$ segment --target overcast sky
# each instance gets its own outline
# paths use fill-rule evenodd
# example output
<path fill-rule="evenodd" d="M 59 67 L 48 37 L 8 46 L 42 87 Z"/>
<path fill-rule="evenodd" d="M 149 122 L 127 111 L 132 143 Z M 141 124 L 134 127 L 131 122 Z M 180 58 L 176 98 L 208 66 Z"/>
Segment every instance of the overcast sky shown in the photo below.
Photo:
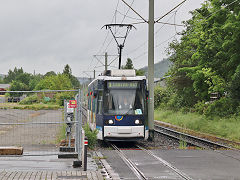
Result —
<path fill-rule="evenodd" d="M 118 55 L 117 46 L 110 33 L 105 28 L 101 29 L 103 25 L 111 23 L 133 23 L 140 22 L 139 17 L 132 12 L 121 0 L 6 0 L 0 0 L 0 74 L 7 74 L 8 70 L 17 67 L 23 67 L 24 71 L 31 73 L 35 72 L 43 74 L 49 71 L 62 72 L 64 65 L 69 64 L 75 76 L 85 76 L 91 72 L 82 73 L 85 71 L 91 71 L 95 68 L 97 72 L 103 70 L 99 61 L 92 57 L 94 55 L 103 55 L 105 51 L 112 55 Z M 147 65 L 147 24 L 134 25 L 137 29 L 131 30 L 125 44 L 123 51 L 123 65 L 126 61 L 129 56 L 133 61 L 134 67 L 138 69 Z M 155 30 L 156 34 L 155 39 L 155 63 L 167 57 L 165 50 L 168 43 L 179 36 L 172 37 L 178 32 L 182 30 L 182 27 L 168 26 L 170 25 L 155 24 Z M 165 17 L 162 22 L 181 24 L 182 20 L 186 20 L 191 17 L 188 12 L 200 7 L 204 0 L 187 0 L 177 11 Z M 155 0 L 155 18 L 162 16 L 172 8 L 183 0 Z M 145 18 L 148 19 L 148 0 L 125 0 Z M 124 29 L 119 28 L 114 31 L 124 33 Z M 111 65 L 116 67 L 118 63 L 116 59 Z M 109 62 L 113 61 L 114 57 L 109 57 Z M 98 57 L 103 63 L 104 57 Z M 127 14 L 125 18 L 123 14 Z"/>

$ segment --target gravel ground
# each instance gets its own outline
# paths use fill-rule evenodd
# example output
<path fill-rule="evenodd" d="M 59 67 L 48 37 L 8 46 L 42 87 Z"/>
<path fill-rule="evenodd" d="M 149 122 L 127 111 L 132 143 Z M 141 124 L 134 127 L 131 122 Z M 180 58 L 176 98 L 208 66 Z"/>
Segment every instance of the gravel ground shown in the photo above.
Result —
<path fill-rule="evenodd" d="M 27 124 L 22 125 L 0 125 L 0 146 L 23 146 L 26 150 L 26 148 L 31 150 L 35 149 L 40 150 L 42 145 L 44 150 L 49 147 L 53 147 L 56 148 L 55 144 L 57 136 L 61 128 L 61 124 L 28 124 L 27 123 L 52 122 L 62 122 L 62 110 L 42 110 L 38 111 L 28 110 L 24 110 L 8 109 L 6 110 L 0 110 L 0 123 L 25 123 Z M 38 148 L 33 148 L 34 145 Z"/>
<path fill-rule="evenodd" d="M 144 140 L 138 142 L 138 144 L 146 147 L 150 149 L 178 149 L 179 147 L 179 141 L 175 139 L 170 138 L 166 136 L 162 135 L 158 133 L 155 133 L 154 136 L 154 141 L 150 141 Z"/>
<path fill-rule="evenodd" d="M 136 145 L 144 146 L 145 147 L 149 149 L 165 149 L 163 150 L 170 149 L 179 149 L 179 141 L 160 134 L 159 133 L 155 133 L 155 137 L 154 141 L 141 140 L 136 142 L 122 142 L 124 141 L 117 142 L 113 142 L 116 143 L 118 147 L 125 148 L 129 148 L 136 147 Z M 110 149 L 112 148 L 108 146 L 108 144 L 103 141 L 98 141 L 97 145 L 96 146 L 96 150 L 103 149 Z"/>

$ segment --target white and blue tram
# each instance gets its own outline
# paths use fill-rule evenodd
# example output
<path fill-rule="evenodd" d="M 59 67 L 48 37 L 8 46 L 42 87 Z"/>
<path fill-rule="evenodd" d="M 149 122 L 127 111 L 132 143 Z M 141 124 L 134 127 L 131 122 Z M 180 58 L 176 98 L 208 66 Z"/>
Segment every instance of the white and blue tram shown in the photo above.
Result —
<path fill-rule="evenodd" d="M 113 141 L 135 141 L 139 139 L 148 139 L 147 105 L 147 93 L 146 76 L 136 76 L 135 70 L 108 70 L 101 76 L 99 76 L 90 83 L 88 87 L 88 122 L 92 130 L 93 129 L 98 129 L 98 139 L 102 140 Z"/>

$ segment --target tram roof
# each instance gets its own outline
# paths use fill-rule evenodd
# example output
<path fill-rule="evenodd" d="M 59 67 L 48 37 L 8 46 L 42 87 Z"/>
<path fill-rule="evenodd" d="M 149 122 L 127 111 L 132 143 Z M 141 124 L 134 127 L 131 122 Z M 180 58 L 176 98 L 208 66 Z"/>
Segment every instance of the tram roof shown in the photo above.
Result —
<path fill-rule="evenodd" d="M 99 77 L 95 77 L 97 78 L 93 80 L 88 86 L 92 86 L 90 85 L 92 84 L 96 81 L 99 80 L 108 81 L 112 80 L 117 81 L 140 81 L 146 79 L 146 77 L 144 76 L 126 77 L 125 76 L 119 77 L 103 76 L 97 76 Z"/>
<path fill-rule="evenodd" d="M 127 77 L 123 76 L 119 77 L 103 76 L 99 76 L 95 79 L 102 80 L 118 80 L 116 81 L 120 80 L 118 81 L 123 80 L 127 80 L 125 81 L 132 80 L 143 80 L 147 78 L 144 76 L 139 76 L 131 77 Z"/>

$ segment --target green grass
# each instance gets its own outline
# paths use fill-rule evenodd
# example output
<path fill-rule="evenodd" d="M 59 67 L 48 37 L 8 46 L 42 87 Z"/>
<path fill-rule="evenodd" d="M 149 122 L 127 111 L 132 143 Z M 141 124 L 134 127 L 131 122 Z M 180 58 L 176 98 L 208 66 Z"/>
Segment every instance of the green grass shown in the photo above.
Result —
<path fill-rule="evenodd" d="M 66 139 L 66 130 L 67 124 L 63 123 L 65 124 L 62 124 L 59 131 L 57 135 L 55 144 L 59 144 L 62 140 Z"/>
<path fill-rule="evenodd" d="M 87 123 L 83 128 L 84 128 L 85 134 L 85 135 L 88 139 L 88 146 L 90 149 L 94 149 L 95 145 L 96 147 L 97 141 L 97 136 L 98 130 L 94 130 L 92 131 Z"/>
<path fill-rule="evenodd" d="M 180 140 L 179 143 L 179 149 L 187 149 L 187 145 L 186 141 Z"/>
<path fill-rule="evenodd" d="M 200 115 L 196 113 L 187 113 L 177 112 L 169 110 L 155 110 L 155 120 L 159 120 L 161 121 L 170 123 L 178 126 L 196 131 L 210 134 L 228 139 L 236 141 L 240 141 L 240 117 L 222 118 L 215 117 L 210 119 L 210 118 L 205 117 L 204 115 Z"/>

